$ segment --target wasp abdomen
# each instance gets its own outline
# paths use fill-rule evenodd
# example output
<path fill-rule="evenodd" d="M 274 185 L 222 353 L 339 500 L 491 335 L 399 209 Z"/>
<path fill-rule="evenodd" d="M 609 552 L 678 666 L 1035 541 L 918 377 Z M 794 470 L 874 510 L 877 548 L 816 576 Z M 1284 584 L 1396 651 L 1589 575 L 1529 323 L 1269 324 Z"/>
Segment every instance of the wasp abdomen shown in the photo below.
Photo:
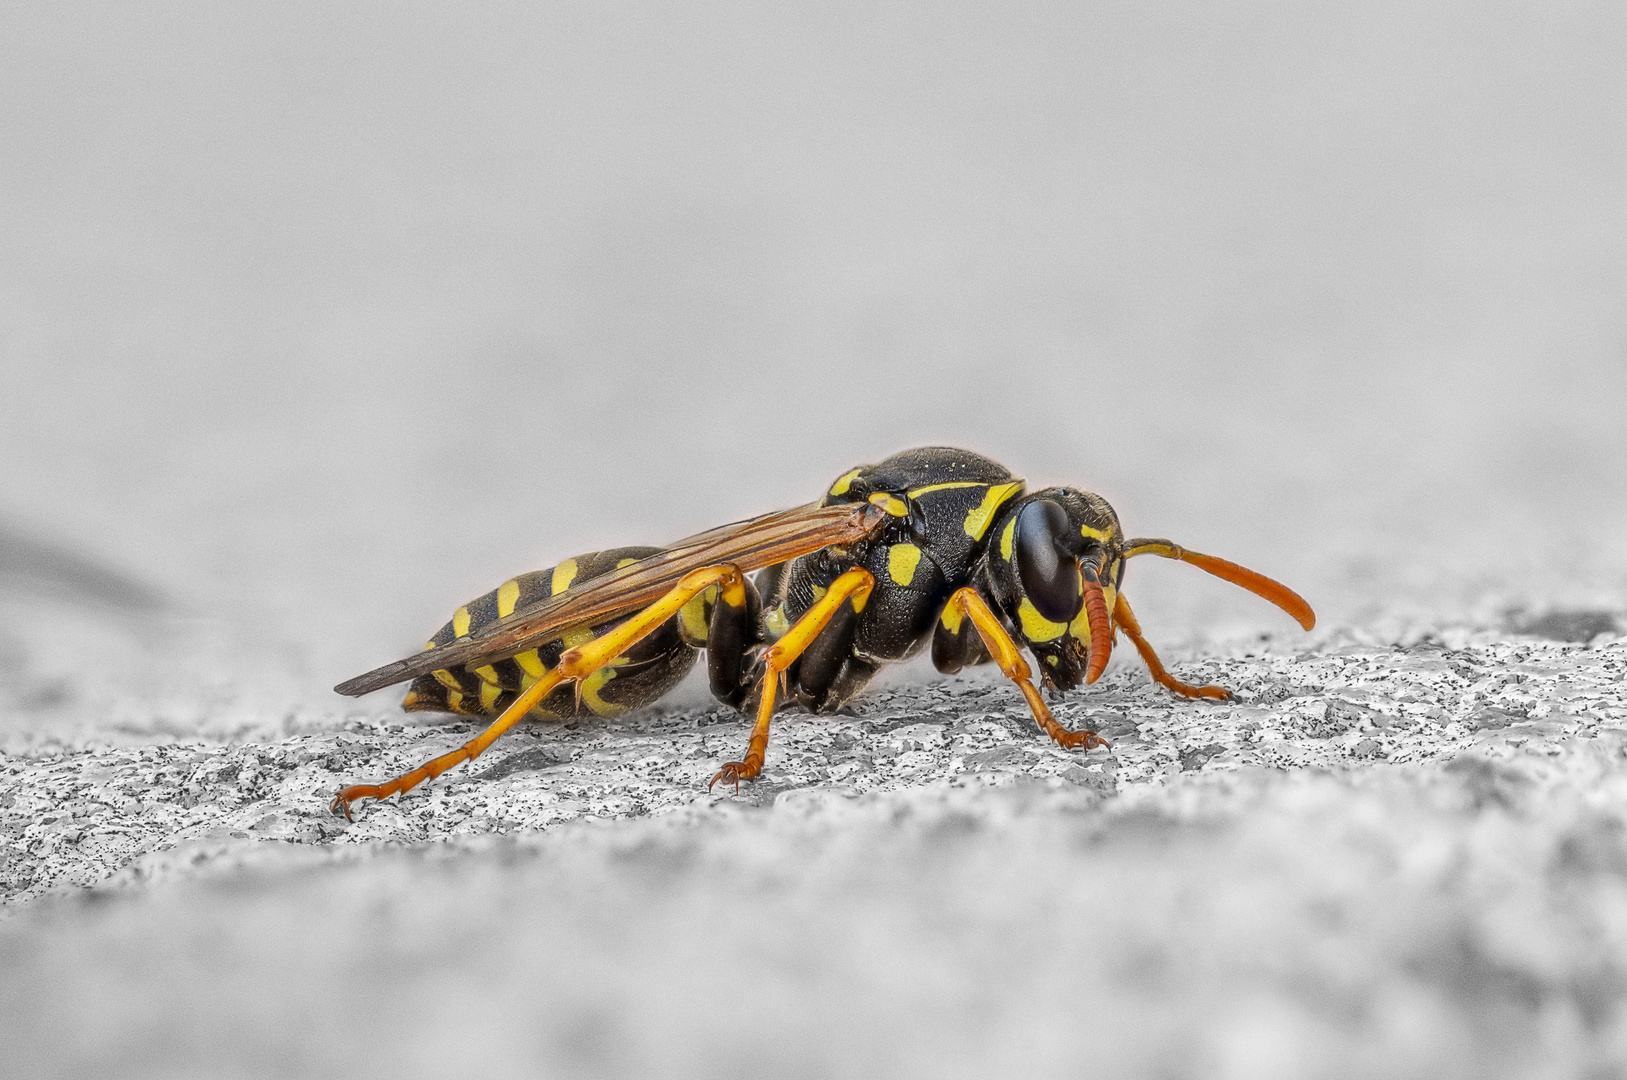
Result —
<path fill-rule="evenodd" d="M 565 685 L 546 696 L 528 715 L 542 719 L 563 719 L 588 714 L 611 717 L 653 702 L 673 688 L 692 668 L 700 645 L 704 645 L 707 625 L 704 598 L 697 597 L 689 606 L 577 686 Z M 414 680 L 402 705 L 407 711 L 442 711 L 482 717 L 496 716 L 555 666 L 564 650 L 587 643 L 625 620 L 624 616 L 598 625 L 565 629 L 558 638 L 510 657 L 474 667 L 462 666 L 437 671 Z M 428 649 L 445 646 L 507 616 L 630 563 L 660 552 L 659 548 L 639 546 L 612 549 L 580 555 L 547 569 L 520 575 L 459 608 L 425 645 Z"/>

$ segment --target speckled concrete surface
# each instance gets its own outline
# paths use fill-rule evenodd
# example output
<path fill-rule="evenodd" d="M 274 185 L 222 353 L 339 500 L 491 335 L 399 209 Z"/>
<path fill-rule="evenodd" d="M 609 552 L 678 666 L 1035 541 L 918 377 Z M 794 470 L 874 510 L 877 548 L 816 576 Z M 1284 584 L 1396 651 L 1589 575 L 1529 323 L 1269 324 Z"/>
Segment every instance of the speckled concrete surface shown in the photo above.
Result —
<path fill-rule="evenodd" d="M 1322 635 L 1316 649 L 1295 653 L 1255 650 L 1183 664 L 1179 674 L 1191 682 L 1219 681 L 1237 692 L 1230 703 L 1174 700 L 1126 662 L 1088 692 L 1053 696 L 1057 716 L 1070 727 L 1093 729 L 1111 741 L 1108 752 L 1068 753 L 1041 736 L 1014 689 L 993 673 L 895 687 L 860 699 L 852 714 L 825 718 L 790 709 L 775 724 L 766 778 L 737 793 L 705 790 L 719 763 L 737 757 L 750 724 L 728 709 L 654 709 L 617 719 L 526 725 L 472 765 L 398 799 L 359 803 L 354 825 L 329 815 L 325 804 L 340 785 L 402 772 L 464 741 L 474 728 L 456 718 L 409 724 L 386 716 L 264 741 L 41 749 L 7 759 L 0 795 L 4 899 L 14 903 L 63 885 L 92 885 L 154 853 L 206 839 L 275 839 L 300 843 L 415 842 L 547 828 L 579 819 L 622 820 L 727 804 L 765 806 L 810 795 L 852 798 L 911 790 L 980 775 L 1072 786 L 1096 796 L 1138 800 L 1186 773 L 1242 784 L 1261 770 L 1339 772 L 1403 765 L 1440 766 L 1474 753 L 1524 757 L 1627 730 L 1623 646 L 1601 633 L 1598 646 L 1460 632 L 1404 646 L 1348 634 Z"/>
<path fill-rule="evenodd" d="M 744 720 L 720 709 L 677 708 L 513 733 L 477 763 L 395 801 L 363 805 L 353 825 L 326 812 L 339 783 L 413 764 L 466 736 L 464 725 L 363 718 L 260 740 L 37 748 L 5 757 L 0 787 L 7 906 L 0 922 L 0 1025 L 21 1075 L 277 1075 L 380 1066 L 410 1076 L 478 1069 L 563 1075 L 1093 1074 L 1127 1076 L 1621 1076 L 1627 1051 L 1627 639 L 1605 631 L 1584 643 L 1450 627 L 1397 640 L 1338 630 L 1305 642 L 1261 641 L 1179 663 L 1183 678 L 1223 680 L 1238 690 L 1234 703 L 1175 702 L 1122 662 L 1092 691 L 1058 699 L 1058 717 L 1109 736 L 1111 750 L 1069 754 L 1042 740 L 1013 690 L 996 677 L 894 683 L 837 718 L 789 712 L 777 724 L 764 782 L 708 795 L 703 782 L 745 736 Z"/>

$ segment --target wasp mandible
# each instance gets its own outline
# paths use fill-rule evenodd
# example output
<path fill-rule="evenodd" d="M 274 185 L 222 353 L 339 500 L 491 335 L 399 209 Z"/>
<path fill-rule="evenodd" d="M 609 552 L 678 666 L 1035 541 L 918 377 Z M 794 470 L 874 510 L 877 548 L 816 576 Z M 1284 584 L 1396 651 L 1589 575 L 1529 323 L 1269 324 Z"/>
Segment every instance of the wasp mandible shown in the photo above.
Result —
<path fill-rule="evenodd" d="M 961 449 L 918 448 L 842 473 L 816 503 L 727 525 L 662 548 L 629 547 L 588 554 L 512 579 L 459 609 L 419 653 L 338 685 L 338 693 L 355 696 L 412 678 L 403 708 L 495 718 L 466 744 L 386 783 L 348 786 L 330 806 L 349 817 L 352 801 L 395 795 L 477 756 L 524 717 L 612 716 L 656 701 L 683 678 L 704 648 L 711 691 L 720 701 L 757 717 L 742 759 L 724 764 L 708 786 L 754 779 L 762 771 L 774 709 L 789 700 L 817 712 L 832 712 L 857 695 L 882 666 L 914 656 L 930 642 L 932 661 L 943 674 L 992 660 L 1020 689 L 1041 729 L 1065 749 L 1107 745 L 1094 731 L 1070 731 L 1055 720 L 1036 688 L 1023 649 L 1035 656 L 1044 685 L 1061 690 L 1095 682 L 1104 669 L 1119 631 L 1134 645 L 1155 681 L 1182 697 L 1226 699 L 1225 688 L 1184 684 L 1164 670 L 1121 590 L 1127 560 L 1146 554 L 1187 562 L 1267 599 L 1311 630 L 1315 613 L 1294 590 L 1242 566 L 1161 539 L 1125 538 L 1114 510 L 1098 495 L 1063 486 L 1028 493 L 1024 482 L 993 461 Z"/>

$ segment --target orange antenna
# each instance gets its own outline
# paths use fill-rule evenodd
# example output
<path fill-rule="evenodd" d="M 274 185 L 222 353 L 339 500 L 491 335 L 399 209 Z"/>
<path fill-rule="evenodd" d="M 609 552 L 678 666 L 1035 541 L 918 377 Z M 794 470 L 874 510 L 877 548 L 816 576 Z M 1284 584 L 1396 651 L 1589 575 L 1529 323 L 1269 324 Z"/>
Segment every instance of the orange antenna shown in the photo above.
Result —
<path fill-rule="evenodd" d="M 1148 554 L 1188 563 L 1264 598 L 1290 615 L 1306 630 L 1314 628 L 1316 616 L 1311 607 L 1300 595 L 1281 583 L 1230 561 L 1188 550 L 1166 539 L 1152 538 L 1137 538 L 1127 541 L 1124 558 Z"/>
<path fill-rule="evenodd" d="M 1104 594 L 1097 575 L 1092 568 L 1081 566 L 1081 574 L 1084 590 L 1084 609 L 1087 613 L 1091 640 L 1085 680 L 1087 684 L 1093 683 L 1100 677 L 1111 655 L 1113 643 L 1113 629 L 1108 617 Z"/>

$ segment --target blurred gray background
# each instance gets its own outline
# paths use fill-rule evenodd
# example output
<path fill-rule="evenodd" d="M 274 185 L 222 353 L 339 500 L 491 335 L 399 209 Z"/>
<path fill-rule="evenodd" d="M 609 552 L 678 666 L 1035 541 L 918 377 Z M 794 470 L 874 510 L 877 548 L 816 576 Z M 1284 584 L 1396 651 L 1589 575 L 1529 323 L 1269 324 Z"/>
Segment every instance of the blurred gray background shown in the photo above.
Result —
<path fill-rule="evenodd" d="M 1072 482 L 1107 494 L 1133 534 L 1166 535 L 1290 580 L 1336 625 L 1409 604 L 1438 612 L 1623 600 L 1627 526 L 1627 70 L 1621 61 L 1627 12 L 1617 4 L 957 4 L 8 5 L 0 25 L 0 593 L 11 608 L 4 653 L 70 697 L 105 682 L 105 701 L 138 693 L 133 674 L 192 688 L 257 680 L 275 708 L 339 709 L 326 686 L 418 646 L 455 605 L 512 574 L 594 547 L 655 542 L 811 498 L 844 469 L 919 443 L 959 444 L 1000 459 L 1036 484 Z M 1187 569 L 1137 565 L 1133 592 L 1155 642 L 1212 630 L 1281 628 L 1279 615 Z M 95 598 L 130 614 L 98 645 L 60 611 Z"/>

